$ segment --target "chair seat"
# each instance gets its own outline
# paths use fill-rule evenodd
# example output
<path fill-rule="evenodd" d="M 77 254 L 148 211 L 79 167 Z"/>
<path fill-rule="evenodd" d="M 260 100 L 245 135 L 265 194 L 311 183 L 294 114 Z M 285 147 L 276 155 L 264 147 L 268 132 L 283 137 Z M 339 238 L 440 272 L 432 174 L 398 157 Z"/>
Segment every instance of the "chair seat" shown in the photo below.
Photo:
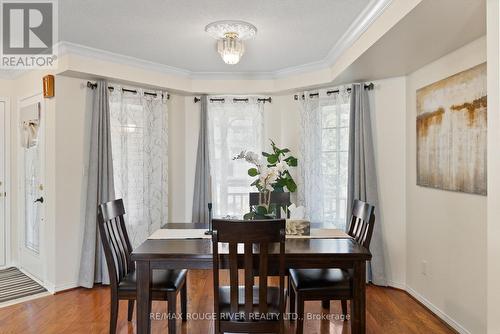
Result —
<path fill-rule="evenodd" d="M 162 291 L 160 292 L 177 291 L 181 287 L 186 278 L 187 270 L 183 269 L 181 270 L 152 270 L 152 291 Z M 137 289 L 136 282 L 136 271 L 135 270 L 127 274 L 118 285 L 118 289 L 124 291 L 134 291 Z"/>
<path fill-rule="evenodd" d="M 221 316 L 221 321 L 238 320 L 245 321 L 244 315 L 245 313 L 244 297 L 245 295 L 244 286 L 239 286 L 238 297 L 238 311 L 239 315 L 235 316 L 231 315 L 230 302 L 230 286 L 223 286 L 219 288 L 219 309 Z M 267 300 L 268 309 L 266 318 L 256 319 L 257 320 L 279 320 L 278 317 L 280 313 L 279 304 L 279 287 L 268 287 Z M 259 286 L 253 286 L 253 314 L 259 314 Z"/>
<path fill-rule="evenodd" d="M 299 290 L 325 290 L 325 289 L 337 291 L 350 289 L 351 283 L 351 277 L 347 271 L 339 269 L 290 269 L 290 278 L 294 286 Z"/>

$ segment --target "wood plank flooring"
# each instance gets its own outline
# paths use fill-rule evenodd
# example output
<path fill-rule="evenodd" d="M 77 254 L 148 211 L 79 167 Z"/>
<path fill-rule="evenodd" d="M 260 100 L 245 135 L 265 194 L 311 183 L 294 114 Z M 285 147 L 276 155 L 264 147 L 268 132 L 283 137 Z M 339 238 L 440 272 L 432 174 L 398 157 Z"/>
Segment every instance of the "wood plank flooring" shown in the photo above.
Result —
<path fill-rule="evenodd" d="M 108 288 L 100 286 L 93 289 L 85 289 L 81 288 L 0 309 L 0 333 L 31 333 L 35 334 L 69 333 L 73 334 L 108 333 L 109 323 L 109 302 L 110 296 Z M 367 286 L 367 333 L 399 334 L 408 333 L 436 334 L 455 333 L 436 317 L 404 292 L 393 289 Z M 191 270 L 188 277 L 188 311 L 193 317 L 210 315 L 213 309 L 212 288 L 212 276 L 211 271 Z M 349 322 L 334 319 L 326 320 L 306 320 L 304 333 L 350 333 Z M 179 320 L 177 324 L 178 333 L 213 333 L 213 323 L 209 320 L 193 320 L 183 323 Z M 321 308 L 320 302 L 307 302 L 305 312 L 318 317 L 325 317 L 340 314 L 340 302 L 331 302 L 330 312 Z M 124 300 L 120 304 L 120 311 L 118 323 L 118 333 L 135 333 L 135 323 L 127 321 L 127 304 Z M 167 333 L 167 320 L 152 320 L 152 333 Z M 166 303 L 153 302 L 153 310 L 160 319 L 167 311 Z M 294 333 L 294 323 L 286 323 L 287 333 Z"/>

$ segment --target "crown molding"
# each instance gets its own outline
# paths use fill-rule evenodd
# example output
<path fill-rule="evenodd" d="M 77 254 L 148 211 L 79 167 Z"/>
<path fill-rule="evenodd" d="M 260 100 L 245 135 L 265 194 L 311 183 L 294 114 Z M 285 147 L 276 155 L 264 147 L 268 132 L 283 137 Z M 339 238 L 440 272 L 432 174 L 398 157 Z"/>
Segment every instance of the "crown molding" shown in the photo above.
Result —
<path fill-rule="evenodd" d="M 351 24 L 347 30 L 335 44 L 324 58 L 318 61 L 268 72 L 197 72 L 153 62 L 138 58 L 124 55 L 65 41 L 58 42 L 59 57 L 66 55 L 75 55 L 99 60 L 112 62 L 170 75 L 178 76 L 190 79 L 201 80 L 269 80 L 285 78 L 294 75 L 303 74 L 328 68 L 332 66 L 356 41 L 385 10 L 393 0 L 371 0 L 369 3 Z M 14 79 L 28 71 L 18 70 L 0 70 L 0 78 L 7 79 Z"/>
<path fill-rule="evenodd" d="M 327 68 L 333 65 L 347 49 L 351 47 L 359 38 L 383 12 L 391 4 L 392 0 L 371 0 L 369 3 L 350 25 L 346 31 L 334 45 L 324 59 L 306 64 L 286 68 L 273 72 L 275 78 L 282 78 L 296 74 L 302 74 Z"/>
<path fill-rule="evenodd" d="M 192 73 L 191 71 L 166 65 L 149 61 L 142 59 L 90 47 L 65 41 L 58 42 L 59 52 L 59 57 L 67 54 L 81 56 L 99 60 L 108 61 L 131 66 L 162 73 L 186 77 L 189 77 Z"/>

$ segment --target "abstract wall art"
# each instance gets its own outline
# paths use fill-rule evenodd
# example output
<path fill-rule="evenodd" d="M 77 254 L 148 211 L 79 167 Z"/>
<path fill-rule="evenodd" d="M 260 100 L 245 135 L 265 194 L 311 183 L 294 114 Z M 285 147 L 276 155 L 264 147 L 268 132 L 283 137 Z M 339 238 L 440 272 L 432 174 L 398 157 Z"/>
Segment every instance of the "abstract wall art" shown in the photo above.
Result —
<path fill-rule="evenodd" d="M 419 89 L 416 94 L 417 112 L 416 128 L 417 132 L 417 185 L 453 191 L 485 195 L 487 191 L 487 170 L 486 161 L 487 139 L 487 99 L 486 62 Z"/>

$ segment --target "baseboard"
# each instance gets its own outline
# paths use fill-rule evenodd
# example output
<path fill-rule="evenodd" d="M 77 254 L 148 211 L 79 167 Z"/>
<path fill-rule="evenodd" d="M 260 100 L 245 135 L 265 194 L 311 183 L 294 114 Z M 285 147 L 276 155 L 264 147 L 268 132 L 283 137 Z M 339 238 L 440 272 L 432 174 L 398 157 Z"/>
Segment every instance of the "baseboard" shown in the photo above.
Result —
<path fill-rule="evenodd" d="M 395 288 L 397 289 L 406 291 L 406 284 L 398 282 L 392 281 L 387 281 L 387 285 L 390 287 Z"/>
<path fill-rule="evenodd" d="M 54 292 L 55 294 L 60 293 L 64 291 L 74 289 L 79 287 L 78 283 L 76 282 L 68 282 L 70 283 L 60 284 L 56 285 L 54 288 Z"/>
<path fill-rule="evenodd" d="M 452 328 L 456 331 L 461 334 L 472 334 L 469 331 L 444 312 L 434 305 L 428 300 L 416 291 L 410 287 L 406 285 L 406 292 L 427 308 Z"/>

